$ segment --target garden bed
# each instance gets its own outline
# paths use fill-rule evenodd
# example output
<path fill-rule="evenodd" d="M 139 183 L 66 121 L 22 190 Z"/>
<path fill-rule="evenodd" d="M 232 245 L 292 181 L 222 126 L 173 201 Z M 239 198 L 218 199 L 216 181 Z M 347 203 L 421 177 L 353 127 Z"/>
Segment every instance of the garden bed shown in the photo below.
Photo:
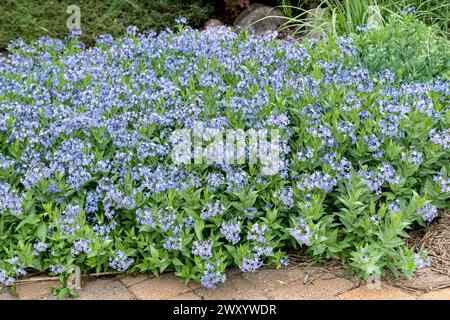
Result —
<path fill-rule="evenodd" d="M 410 248 L 406 241 L 411 230 L 425 227 L 449 207 L 450 114 L 448 106 L 450 93 L 445 64 L 445 40 L 419 44 L 411 52 L 432 54 L 437 64 L 431 65 L 428 56 L 419 55 L 403 71 L 379 69 L 373 54 L 380 54 L 394 67 L 402 47 L 388 53 L 376 50 L 384 30 L 370 30 L 358 37 L 332 37 L 322 40 L 280 41 L 273 32 L 261 37 L 217 28 L 201 32 L 187 27 L 181 18 L 175 31 L 139 33 L 131 26 L 124 37 L 99 36 L 96 45 L 86 50 L 74 33 L 67 42 L 45 37 L 30 45 L 19 41 L 10 45 L 11 55 L 0 63 L 0 283 L 10 285 L 31 270 L 48 271 L 64 280 L 75 265 L 83 272 L 152 272 L 156 275 L 170 269 L 186 281 L 194 280 L 211 289 L 226 280 L 225 269 L 238 266 L 242 272 L 255 272 L 265 264 L 280 267 L 289 264 L 287 251 L 301 246 L 314 261 L 339 260 L 363 279 L 388 273 L 407 278 L 437 259 L 425 244 Z M 246 133 L 244 157 L 226 163 L 223 154 L 239 154 L 239 145 L 215 139 L 228 130 Z M 195 164 L 191 146 L 179 133 L 188 131 L 188 138 L 202 139 L 204 162 Z M 258 148 L 258 162 L 250 161 L 252 131 L 262 134 L 258 144 L 276 153 L 266 154 Z M 424 31 L 426 27 L 407 16 L 396 22 Z M 398 31 L 397 25 L 389 25 L 385 32 Z"/>

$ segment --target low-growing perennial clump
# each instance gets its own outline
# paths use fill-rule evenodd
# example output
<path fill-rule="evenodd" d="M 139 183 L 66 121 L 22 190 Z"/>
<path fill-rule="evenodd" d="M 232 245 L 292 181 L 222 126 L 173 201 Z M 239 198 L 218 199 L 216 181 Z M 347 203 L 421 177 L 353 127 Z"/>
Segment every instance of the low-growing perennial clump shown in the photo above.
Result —
<path fill-rule="evenodd" d="M 99 36 L 96 46 L 85 50 L 75 36 L 66 42 L 43 37 L 31 45 L 15 41 L 10 48 L 12 55 L 0 62 L 0 284 L 9 285 L 32 268 L 63 275 L 75 264 L 82 272 L 101 271 L 136 272 L 173 270 L 186 281 L 195 280 L 212 289 L 226 280 L 224 270 L 234 266 L 245 272 L 254 272 L 264 264 L 288 265 L 287 249 L 302 246 L 318 261 L 331 258 L 342 260 L 363 278 L 389 270 L 398 275 L 411 276 L 416 269 L 429 264 L 425 254 L 405 245 L 408 229 L 432 222 L 442 209 L 449 209 L 450 187 L 450 143 L 449 80 L 435 78 L 425 83 L 396 83 L 394 70 L 373 73 L 351 66 L 350 61 L 356 53 L 350 38 L 333 38 L 299 44 L 293 40 L 279 41 L 271 32 L 262 37 L 218 28 L 200 32 L 181 25 L 177 31 L 137 33 L 133 27 L 121 39 Z M 280 158 L 276 162 L 275 174 L 264 174 L 261 163 L 218 164 L 175 162 L 171 156 L 176 142 L 172 133 L 177 129 L 193 128 L 200 122 L 213 137 L 228 129 L 278 129 Z"/>

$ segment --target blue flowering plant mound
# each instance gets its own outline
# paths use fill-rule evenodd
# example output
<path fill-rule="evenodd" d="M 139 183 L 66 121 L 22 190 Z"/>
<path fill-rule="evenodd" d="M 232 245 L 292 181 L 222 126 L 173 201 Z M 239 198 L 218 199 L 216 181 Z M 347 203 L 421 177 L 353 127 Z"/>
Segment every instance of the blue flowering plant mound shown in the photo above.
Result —
<path fill-rule="evenodd" d="M 230 32 L 226 27 L 199 32 L 181 24 L 173 31 L 138 33 L 131 26 L 125 36 L 115 39 L 106 35 L 99 37 L 94 47 L 84 49 L 75 35 L 65 42 L 44 37 L 31 44 L 16 42 L 10 45 L 11 54 L 0 62 L 0 284 L 9 285 L 32 270 L 48 271 L 64 278 L 73 265 L 84 273 L 112 271 L 161 273 L 171 269 L 185 281 L 195 280 L 210 289 L 226 281 L 226 268 L 239 267 L 242 272 L 254 272 L 266 264 L 280 267 L 288 264 L 287 250 L 303 247 L 314 260 L 338 259 L 363 278 L 388 272 L 409 277 L 419 268 L 430 264 L 425 253 L 406 246 L 408 230 L 425 226 L 450 207 L 450 119 L 449 104 L 450 82 L 437 76 L 426 82 L 396 82 L 396 69 L 371 73 L 350 63 L 358 54 L 350 38 L 333 37 L 318 41 L 279 40 L 271 33 L 261 36 Z M 191 129 L 199 123 L 216 133 L 232 129 L 278 130 L 279 156 L 272 164 L 271 175 L 262 163 L 213 163 L 175 162 L 172 154 L 177 144 L 172 133 L 178 129 Z"/>

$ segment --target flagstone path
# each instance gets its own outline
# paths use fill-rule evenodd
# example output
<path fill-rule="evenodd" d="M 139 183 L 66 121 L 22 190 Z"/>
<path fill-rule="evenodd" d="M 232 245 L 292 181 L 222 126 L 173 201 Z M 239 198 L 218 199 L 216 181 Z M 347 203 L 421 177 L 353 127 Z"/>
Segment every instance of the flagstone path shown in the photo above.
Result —
<path fill-rule="evenodd" d="M 216 289 L 206 289 L 195 283 L 184 284 L 172 273 L 167 273 L 158 277 L 148 274 L 110 276 L 83 278 L 82 289 L 78 291 L 79 296 L 73 299 L 90 300 L 136 300 L 172 299 L 189 300 L 206 300 L 215 299 L 244 300 L 248 299 L 263 300 L 291 299 L 298 300 L 308 299 L 321 300 L 356 300 L 365 299 L 376 300 L 380 299 L 399 300 L 441 299 L 450 300 L 450 287 L 426 293 L 411 293 L 383 282 L 376 288 L 371 288 L 364 282 L 356 278 L 346 275 L 340 270 L 329 270 L 317 267 L 294 266 L 290 268 L 278 269 L 263 269 L 256 273 L 243 273 L 238 270 L 232 270 L 227 273 L 227 281 Z M 0 300 L 24 299 L 52 300 L 56 298 L 51 293 L 51 287 L 59 286 L 59 281 L 39 281 L 35 282 L 17 284 L 15 296 L 6 287 L 2 288 L 0 292 Z"/>

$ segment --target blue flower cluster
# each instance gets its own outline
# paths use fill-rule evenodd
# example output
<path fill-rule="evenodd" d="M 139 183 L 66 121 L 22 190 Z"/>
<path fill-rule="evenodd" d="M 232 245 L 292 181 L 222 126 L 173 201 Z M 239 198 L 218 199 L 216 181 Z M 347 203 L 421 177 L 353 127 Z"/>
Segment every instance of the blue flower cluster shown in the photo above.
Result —
<path fill-rule="evenodd" d="M 425 204 L 422 208 L 417 209 L 417 213 L 421 216 L 424 221 L 428 221 L 429 222 L 436 218 L 438 215 L 438 211 L 436 206 L 433 206 L 429 204 Z"/>
<path fill-rule="evenodd" d="M 120 250 L 116 250 L 113 254 L 113 256 L 109 258 L 109 263 L 112 268 L 118 271 L 127 271 L 134 262 L 134 259 L 132 258 L 127 257 L 125 253 L 124 252 Z"/>
<path fill-rule="evenodd" d="M 207 264 L 203 275 L 201 278 L 201 284 L 206 288 L 212 289 L 216 288 L 218 283 L 224 283 L 226 279 L 226 275 L 219 271 L 218 269 L 218 265 L 216 264 Z"/>
<path fill-rule="evenodd" d="M 74 256 L 78 256 L 80 253 L 84 253 L 88 255 L 91 251 L 90 246 L 90 240 L 82 239 L 74 242 L 74 244 L 71 250 L 71 254 Z"/>
<path fill-rule="evenodd" d="M 212 250 L 213 242 L 212 240 L 208 240 L 206 241 L 195 241 L 193 242 L 192 251 L 193 254 L 200 257 L 200 258 L 205 260 L 211 258 L 212 256 Z"/>
<path fill-rule="evenodd" d="M 221 233 L 225 236 L 226 240 L 227 240 L 233 244 L 233 245 L 238 243 L 240 241 L 241 223 L 240 221 L 234 221 L 230 220 L 223 223 L 220 229 Z"/>

